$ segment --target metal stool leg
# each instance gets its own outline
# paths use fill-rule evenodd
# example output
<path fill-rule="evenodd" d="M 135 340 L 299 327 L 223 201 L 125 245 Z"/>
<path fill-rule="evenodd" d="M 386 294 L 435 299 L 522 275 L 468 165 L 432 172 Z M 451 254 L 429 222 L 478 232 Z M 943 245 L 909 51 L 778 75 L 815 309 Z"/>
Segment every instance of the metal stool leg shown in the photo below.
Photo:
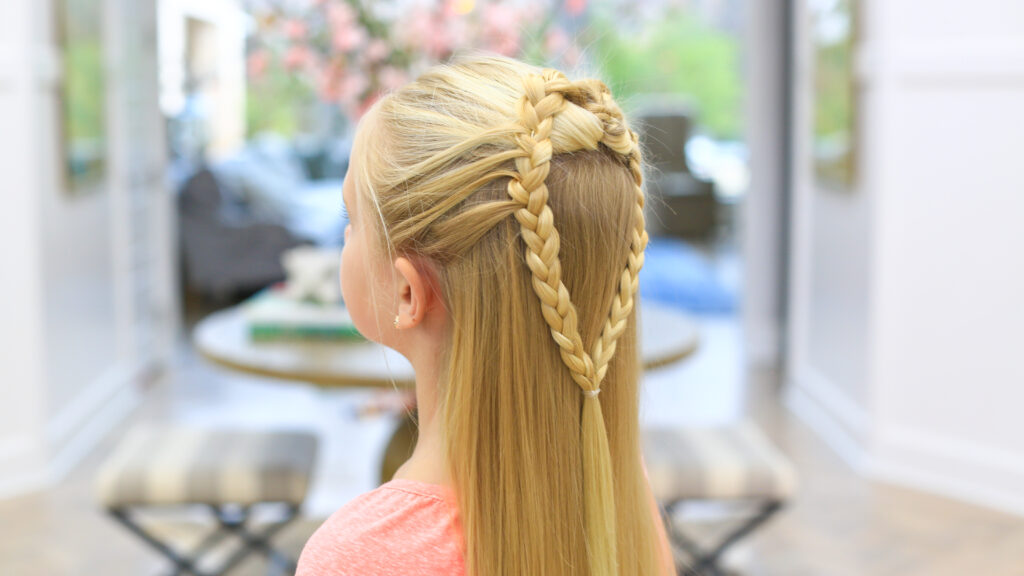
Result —
<path fill-rule="evenodd" d="M 727 549 L 762 525 L 771 517 L 783 507 L 782 501 L 769 501 L 761 507 L 755 516 L 744 522 L 727 534 L 710 549 L 703 548 L 677 528 L 671 520 L 672 513 L 683 501 L 676 501 L 665 506 L 665 515 L 667 532 L 674 544 L 683 549 L 693 560 L 693 565 L 685 567 L 679 571 L 680 576 L 721 576 L 723 572 L 719 563 Z"/>
<path fill-rule="evenodd" d="M 199 576 L 204 576 L 195 565 L 196 559 L 182 555 L 160 540 L 155 537 L 131 519 L 126 508 L 109 509 L 110 514 L 123 525 L 142 539 L 148 544 L 169 559 L 174 565 L 177 573 L 189 573 Z"/>
<path fill-rule="evenodd" d="M 294 573 L 297 567 L 296 562 L 270 545 L 269 539 L 295 519 L 298 513 L 297 507 L 289 506 L 284 519 L 268 526 L 262 531 L 258 533 L 253 533 L 245 529 L 245 524 L 248 519 L 248 510 L 243 510 L 240 517 L 232 518 L 224 508 L 210 507 L 222 528 L 233 534 L 243 542 L 243 546 L 228 558 L 220 568 L 218 573 L 222 573 L 232 568 L 243 559 L 253 552 L 260 552 L 266 557 L 274 567 L 284 570 L 289 573 Z"/>
<path fill-rule="evenodd" d="M 110 509 L 109 512 L 115 519 L 172 562 L 174 567 L 174 574 L 192 574 L 196 576 L 221 576 L 234 567 L 252 553 L 259 552 L 267 558 L 273 568 L 284 573 L 293 574 L 297 568 L 296 562 L 270 544 L 270 539 L 282 529 L 298 517 L 298 506 L 287 505 L 285 516 L 282 520 L 269 524 L 259 532 L 250 532 L 245 525 L 250 516 L 250 507 L 238 507 L 233 514 L 233 506 L 208 506 L 217 521 L 216 529 L 205 537 L 188 555 L 181 553 L 156 537 L 132 519 L 127 508 Z M 242 546 L 236 550 L 221 564 L 209 572 L 202 571 L 198 566 L 204 556 L 230 534 L 241 540 Z"/>

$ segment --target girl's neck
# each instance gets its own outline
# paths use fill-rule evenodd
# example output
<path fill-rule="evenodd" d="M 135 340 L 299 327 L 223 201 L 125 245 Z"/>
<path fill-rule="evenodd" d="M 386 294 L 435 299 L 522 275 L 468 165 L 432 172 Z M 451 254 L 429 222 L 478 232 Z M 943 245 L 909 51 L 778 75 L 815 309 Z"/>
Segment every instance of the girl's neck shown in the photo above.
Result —
<path fill-rule="evenodd" d="M 438 355 L 432 353 L 410 358 L 416 374 L 416 390 L 418 437 L 412 456 L 395 472 L 395 478 L 404 479 L 445 486 L 451 486 L 451 478 L 447 468 L 441 424 L 437 409 L 438 401 Z"/>

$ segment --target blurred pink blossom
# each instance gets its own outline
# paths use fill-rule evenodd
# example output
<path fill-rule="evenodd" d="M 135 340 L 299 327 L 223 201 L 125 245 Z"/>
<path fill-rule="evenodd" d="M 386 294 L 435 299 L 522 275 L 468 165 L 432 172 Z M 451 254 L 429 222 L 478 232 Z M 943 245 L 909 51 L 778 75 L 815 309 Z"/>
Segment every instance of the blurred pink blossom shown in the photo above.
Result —
<path fill-rule="evenodd" d="M 566 66 L 573 67 L 577 66 L 580 62 L 582 57 L 582 53 L 577 45 L 573 43 L 569 45 L 567 49 L 559 56 L 561 60 Z"/>
<path fill-rule="evenodd" d="M 287 51 L 284 58 L 284 64 L 287 69 L 294 70 L 303 67 L 312 61 L 310 49 L 304 45 L 293 45 Z"/>
<path fill-rule="evenodd" d="M 378 80 L 382 88 L 389 91 L 393 91 L 398 89 L 408 82 L 409 78 L 406 72 L 392 66 L 384 66 L 378 74 Z"/>
<path fill-rule="evenodd" d="M 587 0 L 566 0 L 566 11 L 571 15 L 575 16 L 580 14 L 586 9 Z"/>
<path fill-rule="evenodd" d="M 351 70 L 347 70 L 340 82 L 339 87 L 339 96 L 341 100 L 351 102 L 357 100 L 369 86 L 369 82 L 365 76 L 357 71 Z"/>
<path fill-rule="evenodd" d="M 361 46 L 366 42 L 368 34 L 362 26 L 353 21 L 339 20 L 332 23 L 331 32 L 333 48 L 341 52 L 349 52 Z"/>
<path fill-rule="evenodd" d="M 428 25 L 426 36 L 422 39 L 421 48 L 431 57 L 435 59 L 439 59 L 450 53 L 452 46 L 450 32 L 443 19 L 439 16 L 432 16 L 426 22 Z"/>
<path fill-rule="evenodd" d="M 371 63 L 376 63 L 385 60 L 392 50 L 385 40 L 378 38 L 374 38 L 368 42 L 363 54 L 364 58 Z"/>
<path fill-rule="evenodd" d="M 306 38 L 308 30 L 306 25 L 303 21 L 293 19 L 287 21 L 284 26 L 284 31 L 289 40 L 295 41 L 302 40 Z"/>
<path fill-rule="evenodd" d="M 450 18 L 445 21 L 446 38 L 449 45 L 447 50 L 454 51 L 463 48 L 470 44 L 471 40 L 468 19 L 466 18 Z"/>
<path fill-rule="evenodd" d="M 269 62 L 269 54 L 264 50 L 260 49 L 251 53 L 247 59 L 247 73 L 248 77 L 255 80 L 261 78 L 265 72 Z"/>
<path fill-rule="evenodd" d="M 447 19 L 456 17 L 467 12 L 465 5 L 461 6 L 459 5 L 464 3 L 462 0 L 443 0 L 440 4 L 440 12 L 438 15 L 442 18 Z"/>
<path fill-rule="evenodd" d="M 354 119 L 357 120 L 364 115 L 381 96 L 379 93 L 376 92 L 371 94 L 361 102 L 354 112 Z"/>
<path fill-rule="evenodd" d="M 520 22 L 539 22 L 547 19 L 552 8 L 549 2 L 541 0 L 535 0 L 524 3 L 526 4 L 516 4 L 516 9 Z"/>
<path fill-rule="evenodd" d="M 565 30 L 558 26 L 553 26 L 547 33 L 545 39 L 545 51 L 548 56 L 560 60 L 567 66 L 576 66 L 579 62 L 581 55 L 579 49 L 566 32 Z"/>
<path fill-rule="evenodd" d="M 570 46 L 570 40 L 568 35 L 562 27 L 554 26 L 547 33 L 545 39 L 545 52 L 550 55 L 559 55 Z"/>
<path fill-rule="evenodd" d="M 368 0 L 291 0 L 304 6 L 299 15 L 278 5 L 269 6 L 261 20 L 267 29 L 275 28 L 278 34 L 255 46 L 246 63 L 250 77 L 257 78 L 279 58 L 286 68 L 305 77 L 323 100 L 337 103 L 351 115 L 363 114 L 381 93 L 398 89 L 417 71 L 466 47 L 481 48 L 509 56 L 518 56 L 528 38 L 539 36 L 541 50 L 547 55 L 558 57 L 564 64 L 575 65 L 581 54 L 569 35 L 548 15 L 554 4 L 543 0 L 410 0 L 397 11 L 379 10 Z M 588 0 L 566 0 L 559 9 L 572 16 L 586 11 Z"/>
<path fill-rule="evenodd" d="M 327 18 L 330 26 L 335 26 L 341 23 L 346 23 L 350 24 L 355 22 L 357 15 L 351 5 L 344 1 L 334 0 L 327 4 Z"/>
<path fill-rule="evenodd" d="M 408 48 L 417 45 L 421 43 L 421 39 L 426 37 L 428 24 L 424 21 L 431 17 L 423 8 L 415 7 L 407 14 L 407 18 L 399 21 L 395 29 L 395 41 L 404 47 Z"/>
<path fill-rule="evenodd" d="M 445 25 L 445 19 L 439 15 L 420 8 L 411 12 L 405 26 L 401 27 L 400 38 L 410 50 L 421 50 L 433 58 L 439 58 L 448 54 L 451 48 L 450 34 L 448 29 Z"/>
<path fill-rule="evenodd" d="M 344 74 L 344 67 L 337 63 L 332 63 L 323 69 L 318 71 L 314 74 L 318 93 L 321 99 L 327 102 L 336 102 L 341 98 L 340 89 L 340 84 Z"/>
<path fill-rule="evenodd" d="M 517 10 L 503 3 L 487 4 L 483 9 L 482 18 L 481 39 L 485 47 L 500 54 L 511 56 L 517 53 L 520 47 L 520 24 Z"/>

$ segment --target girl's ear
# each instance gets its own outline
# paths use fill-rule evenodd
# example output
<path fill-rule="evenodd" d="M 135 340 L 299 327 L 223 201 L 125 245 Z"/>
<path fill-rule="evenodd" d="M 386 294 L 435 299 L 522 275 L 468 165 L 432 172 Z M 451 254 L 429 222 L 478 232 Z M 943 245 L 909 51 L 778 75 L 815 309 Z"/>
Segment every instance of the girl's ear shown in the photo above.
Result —
<path fill-rule="evenodd" d="M 403 329 L 417 326 L 422 322 L 431 303 L 432 294 L 428 288 L 427 278 L 409 259 L 400 256 L 395 259 L 394 266 L 398 273 L 396 289 L 397 293 L 398 308 L 397 313 L 399 317 L 398 327 Z"/>

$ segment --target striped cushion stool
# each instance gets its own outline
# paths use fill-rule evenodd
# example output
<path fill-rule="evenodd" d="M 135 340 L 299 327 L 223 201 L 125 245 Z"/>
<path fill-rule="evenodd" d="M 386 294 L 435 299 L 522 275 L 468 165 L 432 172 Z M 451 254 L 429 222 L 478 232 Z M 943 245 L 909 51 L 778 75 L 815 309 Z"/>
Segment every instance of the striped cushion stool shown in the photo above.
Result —
<path fill-rule="evenodd" d="M 745 423 L 733 426 L 704 428 L 669 428 L 644 430 L 644 457 L 653 493 L 665 511 L 666 528 L 673 543 L 692 557 L 693 564 L 682 570 L 680 574 L 716 575 L 723 574 L 719 562 L 726 549 L 761 525 L 783 506 L 795 491 L 796 478 L 793 466 L 753 424 Z M 721 501 L 752 502 L 756 507 L 756 513 L 709 548 L 702 547 L 676 527 L 671 519 L 679 506 L 688 501 Z"/>
<path fill-rule="evenodd" d="M 177 573 L 223 574 L 255 550 L 265 555 L 275 568 L 291 573 L 295 570 L 295 561 L 270 546 L 269 538 L 295 518 L 305 498 L 316 454 L 317 438 L 309 433 L 217 430 L 179 427 L 143 427 L 127 435 L 98 472 L 96 487 L 99 500 L 113 517 L 173 562 Z M 196 506 L 207 508 L 218 525 L 190 554 L 183 555 L 142 527 L 131 513 L 147 509 Z M 228 535 L 234 535 L 244 544 L 214 570 L 200 570 L 200 560 Z M 282 518 L 263 526 L 259 532 L 251 532 L 246 524 L 256 505 L 282 507 Z"/>

